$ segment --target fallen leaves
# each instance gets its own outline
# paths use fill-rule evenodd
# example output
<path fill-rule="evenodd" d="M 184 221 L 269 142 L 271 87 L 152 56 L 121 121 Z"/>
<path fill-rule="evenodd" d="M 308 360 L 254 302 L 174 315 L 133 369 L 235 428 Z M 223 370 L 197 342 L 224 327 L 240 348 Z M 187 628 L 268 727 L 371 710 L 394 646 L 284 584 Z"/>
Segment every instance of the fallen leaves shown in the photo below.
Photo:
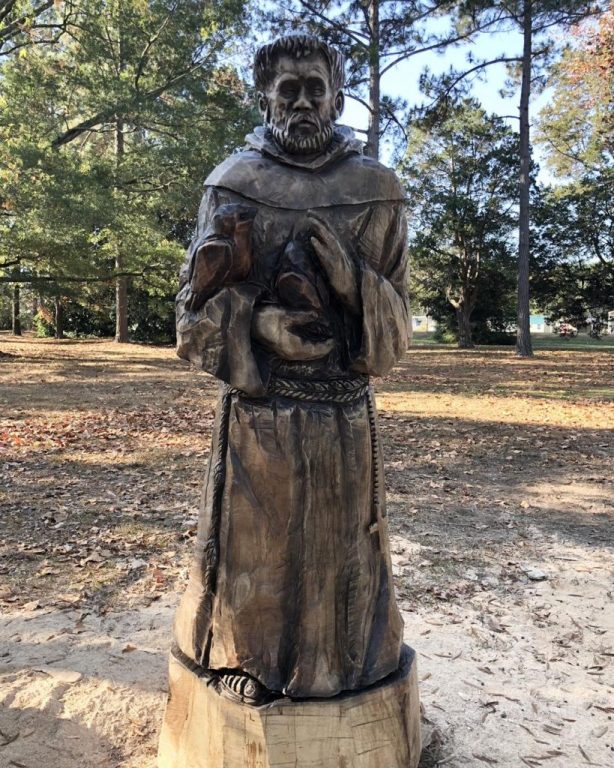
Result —
<path fill-rule="evenodd" d="M 128 642 L 121 650 L 122 654 L 129 653 L 130 653 L 138 649 L 137 648 L 137 647 L 129 643 Z"/>
<path fill-rule="evenodd" d="M 509 352 L 490 351 L 460 356 L 450 349 L 413 351 L 391 376 L 377 382 L 391 534 L 413 544 L 397 557 L 396 592 L 405 611 L 420 611 L 424 619 L 413 636 L 422 664 L 422 687 L 427 710 L 485 740 L 488 734 L 513 730 L 518 739 L 512 759 L 481 741 L 466 749 L 448 748 L 438 764 L 541 765 L 593 764 L 608 739 L 608 698 L 595 694 L 589 730 L 571 740 L 579 725 L 553 716 L 558 706 L 528 691 L 527 679 L 545 680 L 566 699 L 571 674 L 580 675 L 584 689 L 598 690 L 611 660 L 599 616 L 587 617 L 586 584 L 595 574 L 595 556 L 611 542 L 611 460 L 603 424 L 609 407 L 591 394 L 591 387 L 603 388 L 609 380 L 605 354 L 545 353 L 532 361 L 530 371 Z M 172 350 L 104 345 L 46 346 L 40 358 L 27 339 L 0 374 L 11 382 L 12 412 L 3 411 L 0 426 L 0 488 L 10 488 L 10 495 L 0 490 L 0 599 L 12 612 L 28 606 L 30 624 L 51 609 L 70 615 L 71 637 L 87 632 L 87 616 L 151 604 L 184 580 L 196 533 L 197 507 L 208 454 L 217 383 L 174 360 Z M 136 665 L 147 651 L 145 635 L 126 634 L 107 651 L 117 664 Z M 451 695 L 437 675 L 445 669 L 449 679 L 465 687 Z M 456 635 L 447 646 L 439 640 L 450 628 Z M 34 365 L 40 384 L 26 388 Z M 563 579 L 573 569 L 578 582 Z M 521 654 L 522 668 L 512 666 Z"/>
<path fill-rule="evenodd" d="M 486 691 L 487 694 L 495 698 L 502 698 L 515 703 L 521 703 L 520 699 L 501 692 L 490 691 Z"/>
<path fill-rule="evenodd" d="M 528 567 L 524 569 L 524 571 L 527 577 L 532 581 L 544 581 L 548 579 L 548 574 L 544 571 L 538 568 L 532 567 Z"/>
<path fill-rule="evenodd" d="M 75 684 L 81 680 L 83 676 L 80 672 L 73 670 L 51 666 L 42 666 L 40 667 L 33 667 L 34 671 L 43 673 L 51 677 L 58 682 L 69 685 Z"/>
<path fill-rule="evenodd" d="M 0 730 L 0 748 L 8 745 L 15 741 L 19 738 L 20 733 L 18 731 L 12 734 L 5 733 L 4 731 Z"/>
<path fill-rule="evenodd" d="M 582 756 L 585 760 L 587 764 L 591 765 L 595 764 L 588 755 L 581 745 L 578 745 L 578 748 Z"/>
<path fill-rule="evenodd" d="M 521 760 L 527 765 L 534 766 L 540 766 L 545 761 L 551 760 L 565 755 L 564 751 L 553 749 L 538 755 L 528 755 L 520 756 Z"/>

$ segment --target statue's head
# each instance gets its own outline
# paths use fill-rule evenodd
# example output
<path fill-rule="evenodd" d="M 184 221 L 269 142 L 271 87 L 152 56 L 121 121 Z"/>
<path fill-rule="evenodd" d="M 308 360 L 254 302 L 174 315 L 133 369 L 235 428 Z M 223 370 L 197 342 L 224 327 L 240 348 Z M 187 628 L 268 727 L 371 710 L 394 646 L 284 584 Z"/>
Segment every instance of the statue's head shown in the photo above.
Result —
<path fill-rule="evenodd" d="M 259 49 L 256 55 L 254 67 L 255 84 L 258 92 L 258 105 L 266 126 L 270 129 L 276 142 L 286 151 L 293 154 L 313 154 L 323 151 L 331 141 L 333 133 L 333 124 L 343 111 L 344 99 L 342 89 L 344 81 L 344 62 L 342 54 L 314 36 L 299 34 L 282 37 Z"/>

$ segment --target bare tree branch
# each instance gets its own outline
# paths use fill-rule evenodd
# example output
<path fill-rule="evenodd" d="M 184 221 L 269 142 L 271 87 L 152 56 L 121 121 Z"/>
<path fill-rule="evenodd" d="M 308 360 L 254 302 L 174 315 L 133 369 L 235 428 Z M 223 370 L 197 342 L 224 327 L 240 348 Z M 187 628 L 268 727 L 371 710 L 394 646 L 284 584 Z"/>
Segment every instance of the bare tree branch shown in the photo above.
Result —
<path fill-rule="evenodd" d="M 131 107 L 137 106 L 140 102 L 153 101 L 183 79 L 205 65 L 207 61 L 203 60 L 180 72 L 162 85 L 143 94 L 137 96 L 130 101 L 115 103 L 98 113 L 74 126 L 63 133 L 52 142 L 52 146 L 57 148 L 70 142 L 83 133 L 92 129 L 97 125 L 108 121 L 118 113 L 123 113 Z"/>
<path fill-rule="evenodd" d="M 503 56 L 488 61 L 484 61 L 463 72 L 459 75 L 450 83 L 446 86 L 442 92 L 438 94 L 436 98 L 427 107 L 432 107 L 445 95 L 449 95 L 457 85 L 472 74 L 494 64 L 501 63 L 509 63 L 522 61 L 522 57 L 507 57 Z"/>
<path fill-rule="evenodd" d="M 465 33 L 451 37 L 440 39 L 430 45 L 419 48 L 411 49 L 407 49 L 397 52 L 388 52 L 382 54 L 382 58 L 386 58 L 392 55 L 398 54 L 394 60 L 388 63 L 381 71 L 381 77 L 390 69 L 405 59 L 426 52 L 434 50 L 443 49 L 448 46 L 467 39 L 474 35 L 487 30 L 491 26 L 505 20 L 510 17 L 498 18 L 492 19 L 482 26 L 476 27 Z"/>
<path fill-rule="evenodd" d="M 350 31 L 347 27 L 331 19 L 320 12 L 310 3 L 305 0 L 299 0 L 300 4 L 311 13 L 319 18 L 327 24 L 334 28 L 338 31 L 351 37 L 357 44 L 366 49 L 368 45 L 369 36 L 363 33 L 358 32 L 354 30 Z"/>

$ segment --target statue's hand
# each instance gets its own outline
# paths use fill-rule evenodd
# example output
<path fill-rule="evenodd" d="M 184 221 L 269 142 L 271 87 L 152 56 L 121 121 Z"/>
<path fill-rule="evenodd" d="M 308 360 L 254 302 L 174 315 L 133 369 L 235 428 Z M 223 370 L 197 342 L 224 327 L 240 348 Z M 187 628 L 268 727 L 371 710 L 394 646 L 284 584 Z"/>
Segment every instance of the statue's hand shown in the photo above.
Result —
<path fill-rule="evenodd" d="M 356 314 L 360 314 L 360 297 L 358 287 L 356 265 L 335 233 L 326 222 L 310 212 L 307 217 L 310 226 L 311 234 L 310 240 L 316 254 L 329 279 L 332 288 L 343 303 Z"/>
<path fill-rule="evenodd" d="M 252 336 L 264 346 L 286 360 L 305 361 L 324 357 L 332 351 L 334 344 L 329 332 L 323 325 L 319 314 L 312 311 L 289 310 L 275 305 L 263 305 L 255 309 L 252 322 Z"/>
<path fill-rule="evenodd" d="M 192 293 L 197 294 L 205 293 L 217 285 L 222 285 L 229 275 L 233 260 L 233 246 L 230 240 L 220 238 L 215 240 L 211 239 L 205 242 L 197 248 L 193 258 L 190 279 Z"/>

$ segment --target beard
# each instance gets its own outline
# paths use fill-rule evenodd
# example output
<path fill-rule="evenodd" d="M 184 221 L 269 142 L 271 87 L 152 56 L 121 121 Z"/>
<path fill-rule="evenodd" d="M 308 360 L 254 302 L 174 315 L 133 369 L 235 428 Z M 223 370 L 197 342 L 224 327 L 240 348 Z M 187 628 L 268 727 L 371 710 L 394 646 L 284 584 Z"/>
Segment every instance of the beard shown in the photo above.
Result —
<path fill-rule="evenodd" d="M 324 151 L 331 142 L 333 135 L 333 124 L 331 120 L 324 120 L 319 114 L 311 113 L 307 116 L 308 121 L 313 124 L 316 130 L 309 134 L 302 134 L 292 128 L 306 118 L 303 113 L 292 112 L 276 124 L 272 121 L 268 121 L 268 128 L 277 144 L 285 151 L 291 154 L 313 154 Z"/>

